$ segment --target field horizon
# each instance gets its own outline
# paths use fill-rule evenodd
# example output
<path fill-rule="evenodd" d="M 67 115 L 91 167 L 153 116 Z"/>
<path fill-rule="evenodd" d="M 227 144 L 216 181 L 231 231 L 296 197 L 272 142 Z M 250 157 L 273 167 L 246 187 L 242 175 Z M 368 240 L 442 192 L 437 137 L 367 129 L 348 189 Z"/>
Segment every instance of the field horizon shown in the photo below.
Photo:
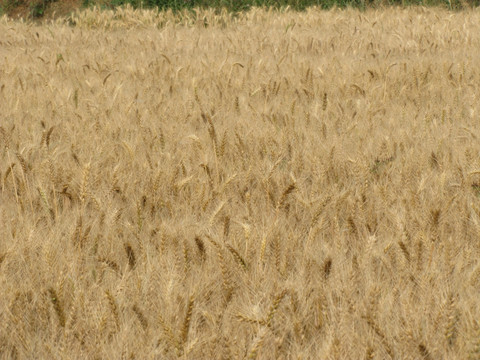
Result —
<path fill-rule="evenodd" d="M 127 9 L 112 11 L 87 10 L 43 25 L 0 18 L 0 289 L 0 359 L 480 359 L 480 131 L 478 125 L 480 111 L 480 10 L 453 12 L 437 8 L 335 9 L 328 11 L 313 8 L 302 12 L 255 9 L 235 15 L 211 10 L 177 13 Z"/>
<path fill-rule="evenodd" d="M 54 20 L 68 18 L 74 14 L 89 9 L 98 9 L 114 11 L 125 8 L 146 10 L 158 12 L 164 12 L 169 10 L 175 12 L 187 12 L 191 15 L 198 11 L 213 10 L 217 12 L 225 11 L 236 14 L 259 8 L 266 10 L 270 8 L 280 12 L 286 9 L 297 11 L 319 8 L 326 10 L 334 8 L 346 9 L 353 8 L 360 10 L 378 10 L 390 7 L 429 7 L 443 9 L 448 9 L 453 11 L 471 10 L 480 7 L 480 0 L 186 0 L 180 1 L 174 0 L 50 0 L 0 0 L 0 16 L 5 15 L 13 19 L 34 22 L 38 24 L 44 24 Z"/>

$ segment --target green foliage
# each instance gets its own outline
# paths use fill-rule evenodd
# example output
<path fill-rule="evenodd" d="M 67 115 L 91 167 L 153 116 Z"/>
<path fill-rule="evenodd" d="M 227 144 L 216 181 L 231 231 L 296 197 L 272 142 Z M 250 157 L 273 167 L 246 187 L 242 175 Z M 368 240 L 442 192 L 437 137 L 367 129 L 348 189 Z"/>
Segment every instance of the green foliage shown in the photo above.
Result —
<path fill-rule="evenodd" d="M 319 6 L 326 9 L 336 6 L 341 8 L 350 7 L 365 9 L 370 7 L 395 5 L 404 6 L 416 5 L 431 6 L 443 6 L 452 9 L 459 9 L 467 7 L 475 7 L 480 6 L 480 0 L 111 0 L 102 2 L 103 7 L 108 7 L 112 8 L 129 4 L 135 8 L 157 8 L 161 10 L 171 9 L 175 11 L 184 9 L 203 8 L 225 8 L 230 11 L 237 12 L 247 10 L 253 6 L 262 7 L 285 8 L 287 6 L 295 10 L 304 10 L 311 6 Z M 84 6 L 99 5 L 98 1 L 92 0 L 84 0 Z"/>
<path fill-rule="evenodd" d="M 414 5 L 429 6 L 442 6 L 449 9 L 456 10 L 471 7 L 476 7 L 480 6 L 480 0 L 83 0 L 82 7 L 89 7 L 94 6 L 111 9 L 120 6 L 130 5 L 134 8 L 158 8 L 158 10 L 164 10 L 171 9 L 175 12 L 185 9 L 204 8 L 212 8 L 219 9 L 224 8 L 231 12 L 235 13 L 248 10 L 252 7 L 262 7 L 280 9 L 288 7 L 292 9 L 301 11 L 312 6 L 318 6 L 324 9 L 328 9 L 335 6 L 341 8 L 350 7 L 364 9 L 372 7 L 387 6 L 410 6 Z M 0 0 L 0 16 L 4 14 L 9 14 L 14 8 L 27 4 L 31 18 L 42 18 L 49 4 L 59 0 Z"/>
<path fill-rule="evenodd" d="M 33 19 L 34 18 L 39 18 L 43 16 L 47 7 L 49 3 L 56 1 L 54 0 L 35 0 L 29 2 L 30 13 Z"/>
<path fill-rule="evenodd" d="M 1 16 L 5 14 L 14 7 L 18 5 L 18 1 L 14 0 L 0 0 L 0 16 Z"/>

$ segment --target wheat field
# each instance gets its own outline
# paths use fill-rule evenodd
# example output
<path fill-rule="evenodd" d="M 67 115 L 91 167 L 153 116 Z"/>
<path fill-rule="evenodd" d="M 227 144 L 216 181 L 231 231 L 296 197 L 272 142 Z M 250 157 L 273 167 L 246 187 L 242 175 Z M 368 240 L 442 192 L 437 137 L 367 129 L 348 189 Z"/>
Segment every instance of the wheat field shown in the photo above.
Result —
<path fill-rule="evenodd" d="M 207 10 L 178 14 L 124 9 L 114 12 L 91 10 L 41 25 L 1 18 L 0 26 L 0 359 L 480 359 L 480 40 L 480 10 L 450 12 L 441 9 L 311 10 L 302 13 L 256 9 L 236 16 Z"/>

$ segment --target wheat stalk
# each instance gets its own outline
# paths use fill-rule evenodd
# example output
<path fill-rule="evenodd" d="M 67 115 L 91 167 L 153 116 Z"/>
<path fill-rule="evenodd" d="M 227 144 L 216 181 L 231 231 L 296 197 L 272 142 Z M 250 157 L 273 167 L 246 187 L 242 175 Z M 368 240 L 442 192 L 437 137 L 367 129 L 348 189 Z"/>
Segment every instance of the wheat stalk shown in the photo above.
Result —
<path fill-rule="evenodd" d="M 120 320 L 117 303 L 116 303 L 115 299 L 111 293 L 107 290 L 106 292 L 105 290 L 105 295 L 108 301 L 109 306 L 114 319 L 115 327 L 115 331 L 118 331 L 120 328 Z"/>
<path fill-rule="evenodd" d="M 141 310 L 137 305 L 133 305 L 132 309 L 136 316 L 139 322 L 144 330 L 148 330 L 147 329 L 149 325 L 147 320 L 144 314 Z"/>
<path fill-rule="evenodd" d="M 135 253 L 132 247 L 129 243 L 125 243 L 124 247 L 130 268 L 132 269 L 135 267 L 136 263 L 136 258 Z"/>
<path fill-rule="evenodd" d="M 63 305 L 58 297 L 57 293 L 54 288 L 52 288 L 52 287 L 48 289 L 48 293 L 49 297 L 54 309 L 61 327 L 65 327 L 65 317 Z"/>
<path fill-rule="evenodd" d="M 183 344 L 186 344 L 187 341 L 190 328 L 194 304 L 195 301 L 193 296 L 190 296 L 189 300 L 188 301 L 187 309 L 184 320 L 182 328 L 180 337 Z"/>

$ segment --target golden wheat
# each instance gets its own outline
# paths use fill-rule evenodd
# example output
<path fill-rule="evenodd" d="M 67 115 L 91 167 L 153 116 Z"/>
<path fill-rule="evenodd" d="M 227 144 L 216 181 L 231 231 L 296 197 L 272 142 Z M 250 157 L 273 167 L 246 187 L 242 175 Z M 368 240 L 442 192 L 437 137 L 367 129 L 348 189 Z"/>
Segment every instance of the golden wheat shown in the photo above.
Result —
<path fill-rule="evenodd" d="M 479 359 L 480 265 L 480 133 L 478 129 L 480 81 L 480 11 L 475 9 L 452 13 L 444 9 L 394 8 L 361 11 L 308 9 L 304 12 L 255 9 L 235 15 L 208 9 L 175 13 L 126 8 L 114 10 L 91 9 L 44 25 L 0 18 L 0 289 L 0 358 L 41 358 L 336 359 Z"/>

